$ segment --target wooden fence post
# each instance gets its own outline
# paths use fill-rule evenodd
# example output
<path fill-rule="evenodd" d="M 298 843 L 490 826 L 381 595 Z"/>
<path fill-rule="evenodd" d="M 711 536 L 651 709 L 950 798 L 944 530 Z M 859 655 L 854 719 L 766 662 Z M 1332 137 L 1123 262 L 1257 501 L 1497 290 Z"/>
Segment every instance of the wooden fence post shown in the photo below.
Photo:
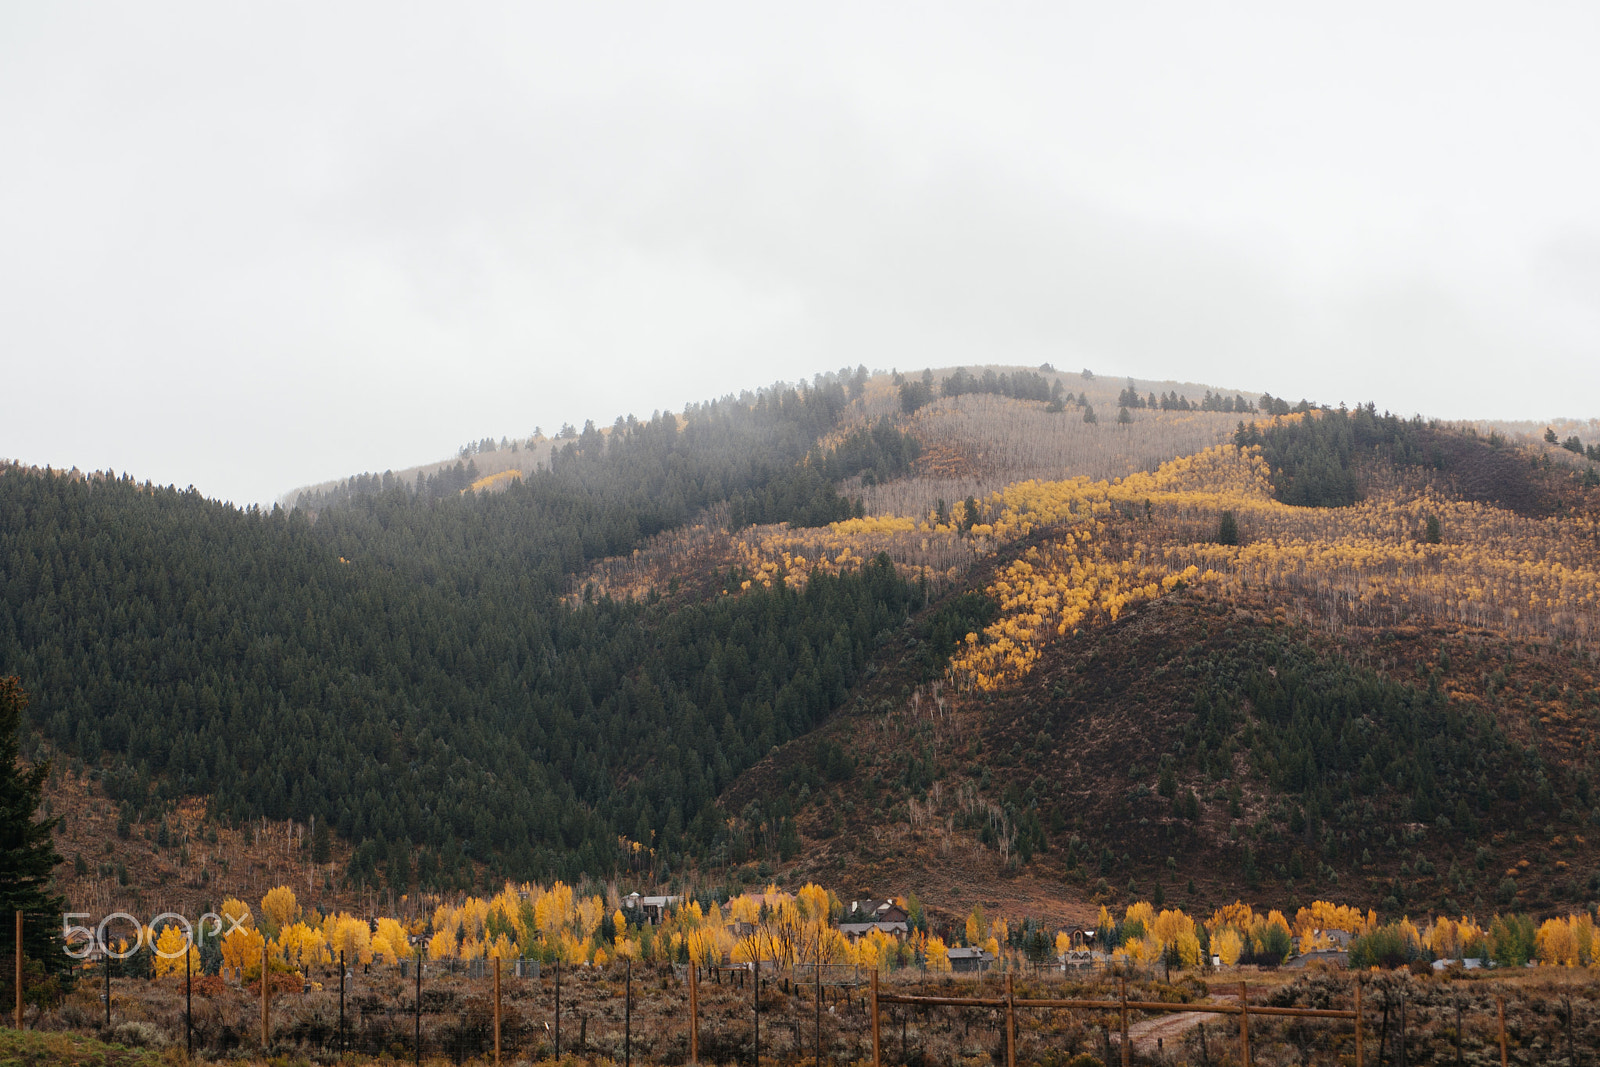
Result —
<path fill-rule="evenodd" d="M 815 1024 L 814 1039 L 816 1058 L 816 1067 L 821 1067 L 823 1061 L 820 1037 L 820 1024 L 822 1012 L 822 994 L 821 973 L 822 961 L 820 936 L 819 938 L 815 976 L 814 1003 Z"/>
<path fill-rule="evenodd" d="M 1356 1067 L 1364 1067 L 1363 1032 L 1362 1001 L 1362 984 L 1358 976 L 1355 988 L 1355 1013 Z"/>
<path fill-rule="evenodd" d="M 267 945 L 266 936 L 262 934 L 262 943 L 260 959 L 261 967 L 261 1003 L 260 1008 L 261 1030 L 261 1045 L 264 1054 L 269 1047 L 269 1012 L 268 1001 L 269 979 Z"/>
<path fill-rule="evenodd" d="M 1007 971 L 1006 978 L 1006 1007 L 1007 1011 L 1006 1024 L 1007 1067 L 1015 1067 L 1015 1011 L 1013 977 L 1011 973 Z"/>
<path fill-rule="evenodd" d="M 1502 1067 L 1509 1067 L 1507 1037 L 1505 1028 L 1504 1005 L 1504 995 L 1497 995 L 1497 1000 L 1499 1040 Z"/>
<path fill-rule="evenodd" d="M 1121 1035 L 1120 1039 L 1121 1043 L 1120 1059 L 1122 1067 L 1129 1067 L 1130 1061 L 1130 1052 L 1129 1043 L 1130 1039 L 1128 1015 L 1126 985 L 1126 977 L 1119 977 L 1119 995 L 1121 1003 L 1120 1012 Z"/>
<path fill-rule="evenodd" d="M 1241 1030 L 1242 1067 L 1251 1067 L 1248 1022 L 1248 997 L 1246 983 L 1240 982 Z"/>
<path fill-rule="evenodd" d="M 1407 1016 L 1408 996 L 1402 992 L 1400 1004 L 1400 1045 L 1398 1063 L 1398 1067 L 1407 1067 Z"/>
<path fill-rule="evenodd" d="M 871 973 L 870 996 L 872 1050 L 873 1052 L 873 1067 L 881 1067 L 878 991 L 878 974 L 875 968 Z"/>
<path fill-rule="evenodd" d="M 691 959 L 689 966 L 690 985 L 690 1041 L 691 1045 L 690 1058 L 691 1064 L 698 1065 L 698 964 Z"/>
<path fill-rule="evenodd" d="M 494 1014 L 493 1018 L 494 1034 L 494 1064 L 499 1067 L 501 1060 L 501 959 L 497 954 L 494 961 Z"/>

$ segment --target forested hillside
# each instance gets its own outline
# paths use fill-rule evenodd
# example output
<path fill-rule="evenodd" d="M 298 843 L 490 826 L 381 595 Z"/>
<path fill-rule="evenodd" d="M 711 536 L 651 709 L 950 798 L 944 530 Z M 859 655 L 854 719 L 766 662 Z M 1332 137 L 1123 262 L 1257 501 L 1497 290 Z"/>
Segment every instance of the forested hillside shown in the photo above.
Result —
<path fill-rule="evenodd" d="M 320 818 L 357 843 L 354 876 L 408 884 L 413 854 L 421 885 L 447 885 L 466 877 L 468 858 L 518 876 L 608 870 L 629 855 L 624 838 L 657 845 L 663 867 L 712 846 L 722 826 L 711 805 L 726 782 L 769 748 L 809 729 L 844 698 L 872 648 L 919 606 L 918 594 L 883 564 L 808 583 L 803 596 L 781 586 L 747 597 L 667 607 L 602 600 L 571 610 L 559 603 L 571 575 L 590 560 L 620 554 L 716 503 L 755 495 L 787 518 L 829 513 L 839 499 L 832 481 L 795 474 L 849 400 L 837 379 L 616 425 L 606 436 L 588 429 L 554 453 L 552 467 L 492 497 L 400 485 L 310 510 L 237 510 L 186 492 L 103 476 L 79 477 L 11 467 L 0 474 L 0 673 L 17 673 L 33 696 L 32 721 L 63 751 L 91 766 L 107 756 L 106 792 L 134 813 L 198 792 L 224 817 Z"/>
<path fill-rule="evenodd" d="M 1600 497 L 1581 449 L 1479 438 L 1471 429 L 1306 405 L 1299 411 L 1238 424 L 1235 440 L 1125 478 L 1019 482 L 930 516 L 835 524 L 831 537 L 875 537 L 910 560 L 940 540 L 970 548 L 965 579 L 936 610 L 898 674 L 867 683 L 859 711 L 754 768 L 729 794 L 730 809 L 778 787 L 814 798 L 799 814 L 809 877 L 847 871 L 863 885 L 908 884 L 927 899 L 966 894 L 989 881 L 1012 883 L 995 894 L 1063 893 L 1106 902 L 1158 886 L 1179 901 L 1215 905 L 1270 884 L 1277 900 L 1322 894 L 1386 909 L 1549 906 L 1600 899 L 1600 854 L 1588 841 L 1600 819 L 1592 785 L 1600 768 L 1588 729 L 1600 707 L 1595 635 L 1600 629 Z M 818 791 L 838 752 L 857 758 L 852 784 Z"/>
<path fill-rule="evenodd" d="M 959 895 L 995 879 L 1030 879 L 1057 897 L 1110 899 L 1129 881 L 1174 889 L 1180 869 L 1212 903 L 1262 881 L 1322 887 L 1370 904 L 1479 896 L 1572 901 L 1593 890 L 1596 756 L 1583 730 L 1600 704 L 1592 639 L 1600 627 L 1600 482 L 1584 442 L 1480 435 L 1472 428 L 1167 382 L 1101 379 L 1040 368 L 872 376 L 860 369 L 672 412 L 558 433 L 541 463 L 476 482 L 473 456 L 414 480 L 367 474 L 301 497 L 295 510 L 238 509 L 129 478 L 5 467 L 0 473 L 0 673 L 22 677 L 36 740 L 86 773 L 129 820 L 162 821 L 180 797 L 203 798 L 214 820 L 315 819 L 342 835 L 340 884 L 441 890 L 496 876 L 752 879 L 759 864 L 825 880 L 897 878 L 924 896 Z M 1551 864 L 1549 876 L 1530 883 L 1521 860 Z"/>

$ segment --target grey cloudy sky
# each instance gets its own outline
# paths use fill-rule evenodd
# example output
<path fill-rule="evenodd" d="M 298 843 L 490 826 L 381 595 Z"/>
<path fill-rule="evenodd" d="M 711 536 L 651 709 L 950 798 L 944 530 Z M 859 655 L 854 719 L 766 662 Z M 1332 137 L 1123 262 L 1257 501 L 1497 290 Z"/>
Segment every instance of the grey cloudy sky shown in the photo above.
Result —
<path fill-rule="evenodd" d="M 267 501 L 299 483 L 438 459 L 469 439 L 651 410 L 835 367 L 1039 362 L 1463 417 L 1600 416 L 1600 5 L 1584 4 L 1143 4 L 933 5 L 206 3 L 4 4 L 0 20 L 0 457 L 123 471 L 240 502 Z"/>

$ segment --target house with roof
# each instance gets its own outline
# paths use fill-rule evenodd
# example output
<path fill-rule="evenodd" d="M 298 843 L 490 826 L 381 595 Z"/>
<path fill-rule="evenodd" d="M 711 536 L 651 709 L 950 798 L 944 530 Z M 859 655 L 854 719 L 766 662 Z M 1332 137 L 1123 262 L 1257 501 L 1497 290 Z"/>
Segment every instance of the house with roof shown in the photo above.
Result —
<path fill-rule="evenodd" d="M 953 973 L 984 973 L 994 964 L 996 957 L 983 949 L 975 947 L 956 947 L 948 949 L 948 957 Z"/>
<path fill-rule="evenodd" d="M 852 901 L 849 909 L 839 925 L 840 932 L 853 942 L 875 930 L 902 940 L 910 935 L 909 913 L 891 900 L 866 900 L 862 901 Z"/>
<path fill-rule="evenodd" d="M 678 905 L 683 899 L 680 895 L 642 896 L 636 891 L 621 899 L 622 908 L 627 910 L 637 917 L 637 921 L 653 925 L 659 924 L 669 909 Z"/>

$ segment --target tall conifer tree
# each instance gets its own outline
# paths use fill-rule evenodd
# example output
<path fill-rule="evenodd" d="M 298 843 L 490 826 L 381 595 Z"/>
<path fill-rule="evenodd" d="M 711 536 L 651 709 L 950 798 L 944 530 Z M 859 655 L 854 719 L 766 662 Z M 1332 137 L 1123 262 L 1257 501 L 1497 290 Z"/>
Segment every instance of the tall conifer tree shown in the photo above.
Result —
<path fill-rule="evenodd" d="M 63 898 L 50 892 L 51 872 L 63 860 L 54 847 L 52 833 L 59 819 L 36 819 L 49 770 L 48 761 L 24 768 L 20 761 L 22 715 L 28 699 L 17 677 L 0 677 L 0 913 L 9 929 L 14 911 L 25 912 L 25 957 L 41 962 L 47 971 L 61 970 L 68 961 L 62 952 L 57 934 L 65 906 Z"/>

